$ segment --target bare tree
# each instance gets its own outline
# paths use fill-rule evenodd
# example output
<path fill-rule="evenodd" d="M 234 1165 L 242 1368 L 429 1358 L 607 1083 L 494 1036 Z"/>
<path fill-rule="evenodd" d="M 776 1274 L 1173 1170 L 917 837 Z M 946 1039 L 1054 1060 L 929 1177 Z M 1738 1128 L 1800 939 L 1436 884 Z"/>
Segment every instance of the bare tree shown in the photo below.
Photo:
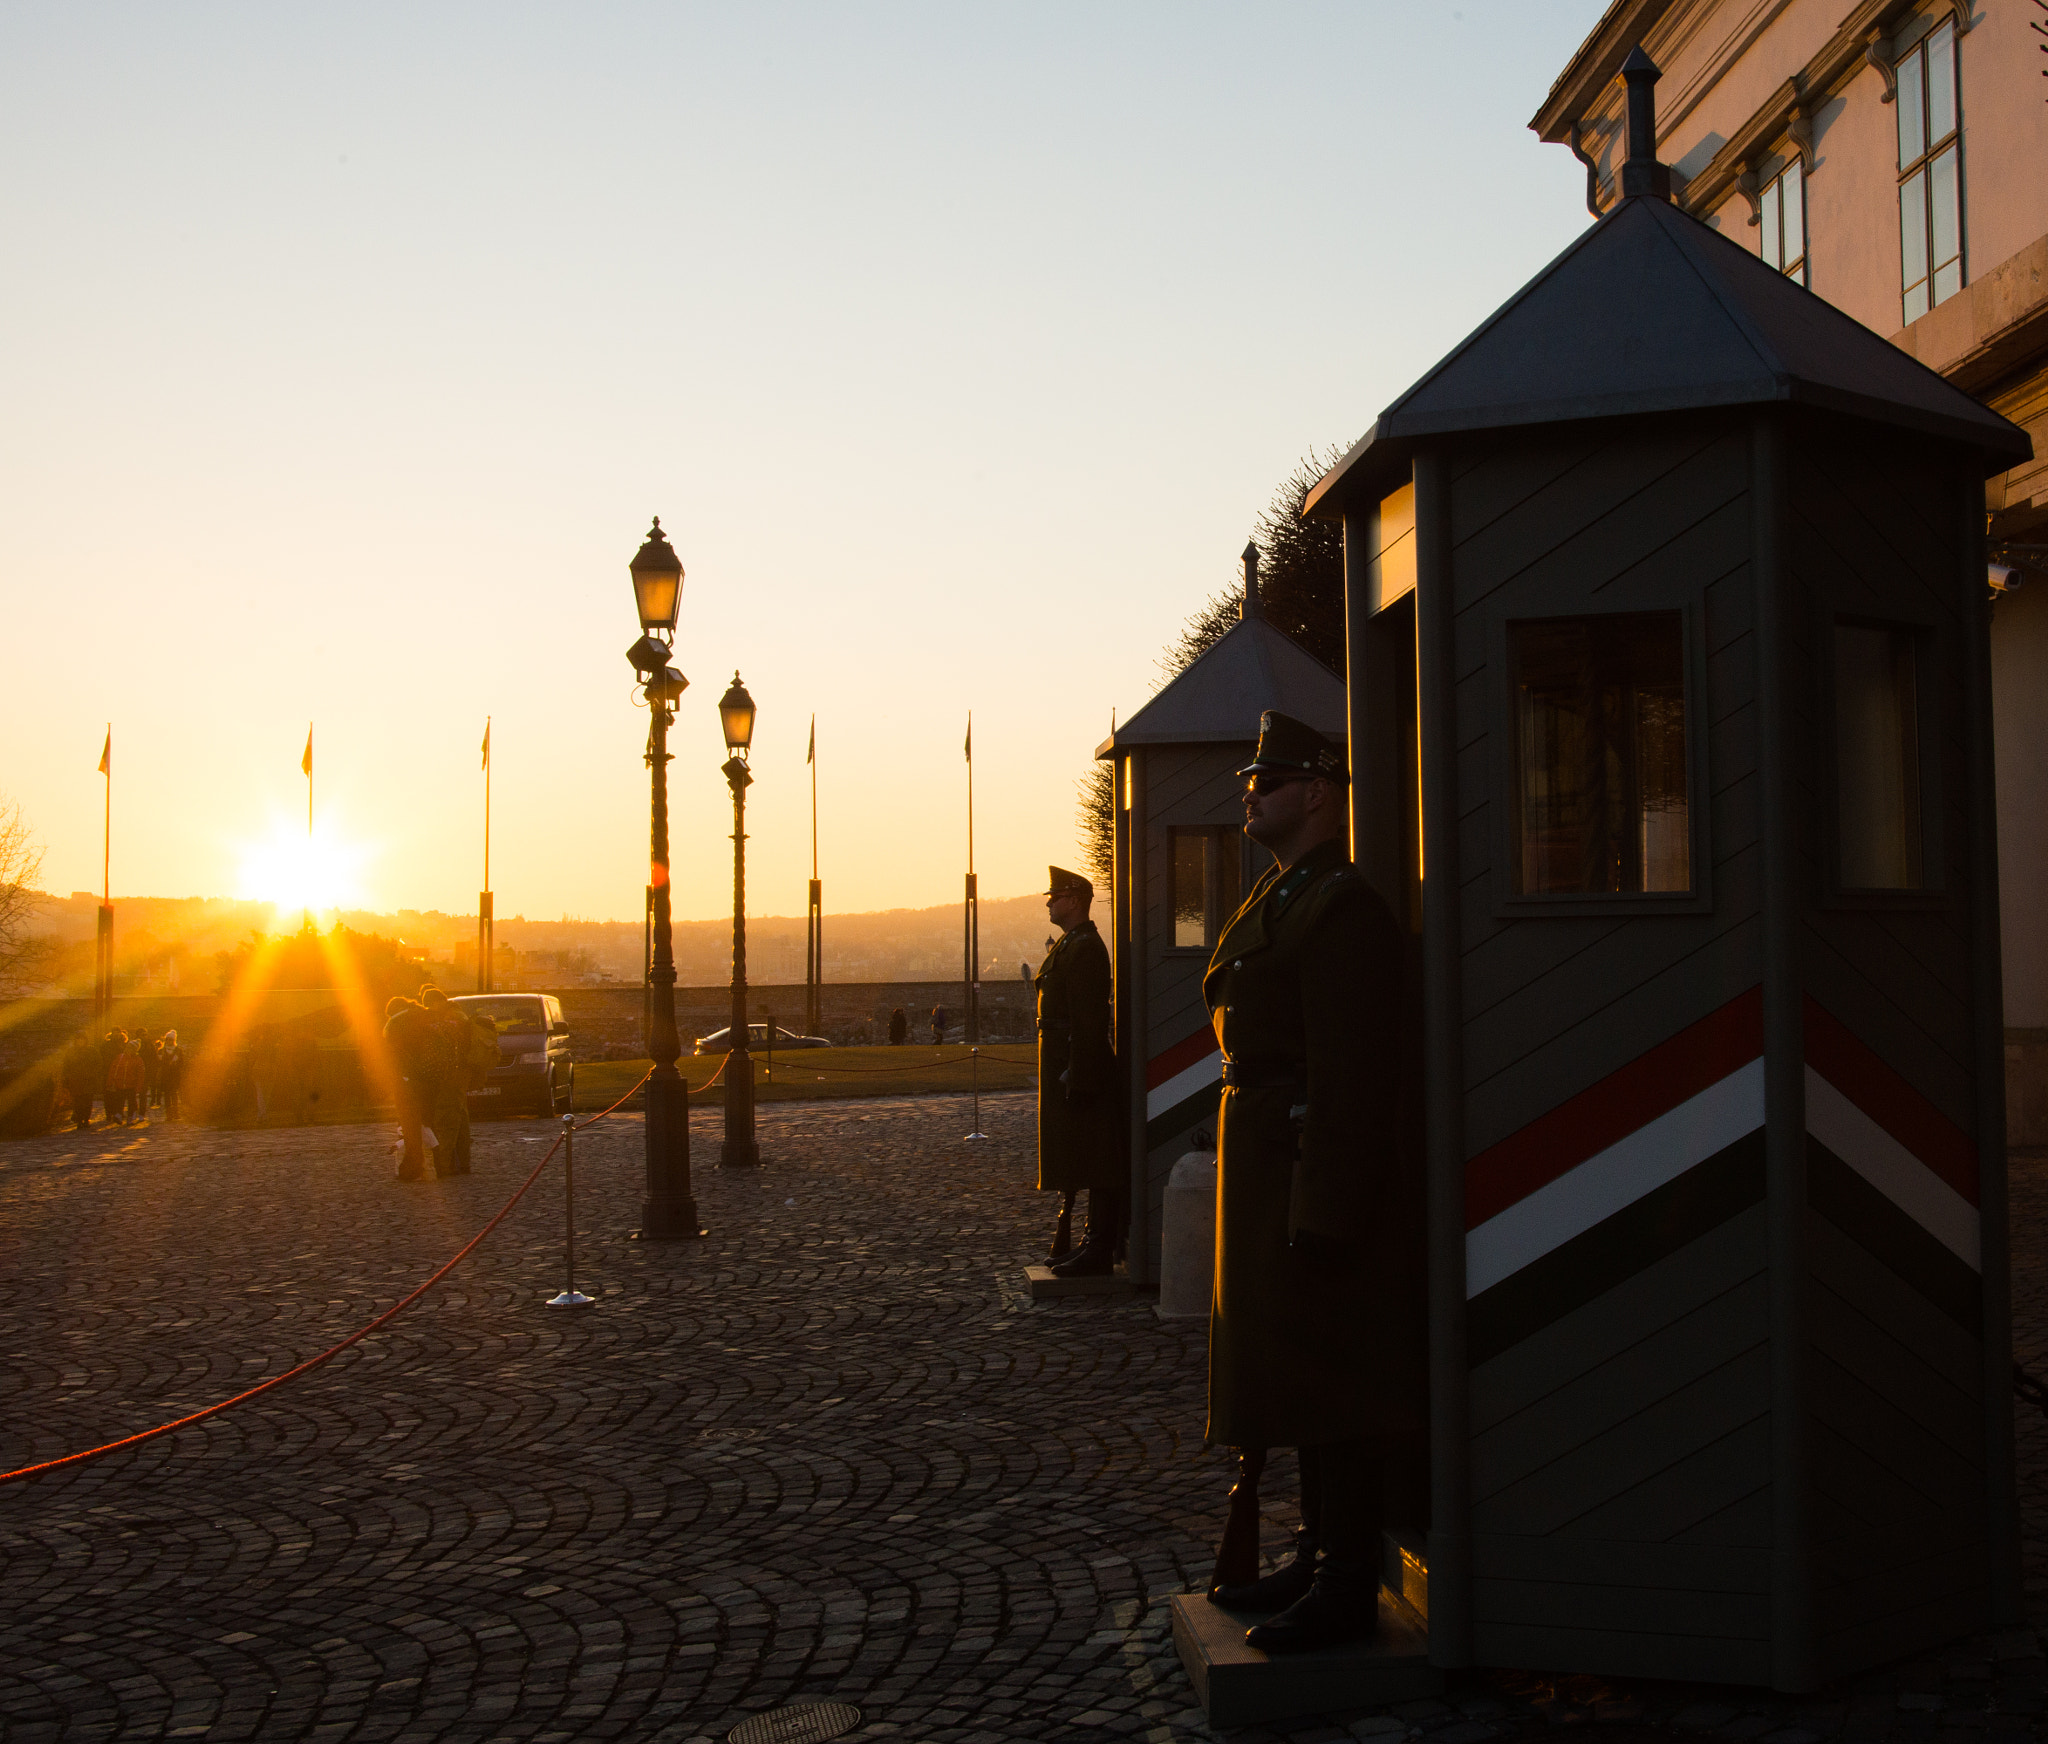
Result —
<path fill-rule="evenodd" d="M 57 947 L 53 938 L 29 933 L 30 924 L 47 899 L 37 887 L 44 853 L 22 816 L 20 805 L 0 797 L 0 998 L 16 998 L 43 984 Z"/>
<path fill-rule="evenodd" d="M 1280 485 L 1254 525 L 1253 540 L 1260 552 L 1260 598 L 1265 618 L 1342 677 L 1344 670 L 1342 535 L 1340 525 L 1326 520 L 1304 521 L 1300 515 L 1308 493 L 1345 450 L 1334 447 L 1325 453 L 1309 452 Z M 1080 851 L 1087 869 L 1105 889 L 1110 879 L 1114 809 L 1113 781 L 1107 763 L 1094 763 L 1078 784 Z M 1183 672 L 1240 621 L 1241 587 L 1233 586 L 1215 594 L 1191 616 L 1159 661 L 1162 688 Z"/>

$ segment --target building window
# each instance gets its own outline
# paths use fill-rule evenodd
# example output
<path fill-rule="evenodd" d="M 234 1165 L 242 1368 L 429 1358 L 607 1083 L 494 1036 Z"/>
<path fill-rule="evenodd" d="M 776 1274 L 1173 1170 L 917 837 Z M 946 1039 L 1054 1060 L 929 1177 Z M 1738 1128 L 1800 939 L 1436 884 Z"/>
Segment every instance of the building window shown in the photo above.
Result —
<path fill-rule="evenodd" d="M 1896 63 L 1899 186 L 1903 321 L 1909 324 L 1957 292 L 1963 285 L 1959 118 L 1954 21 L 1945 20 Z"/>
<path fill-rule="evenodd" d="M 1837 624 L 1834 633 L 1838 878 L 1844 890 L 1915 890 L 1923 887 L 1919 713 L 1917 703 L 1917 639 L 1912 632 L 1891 627 Z"/>
<path fill-rule="evenodd" d="M 1515 725 L 1514 888 L 1517 895 L 1686 893 L 1692 887 L 1681 616 L 1674 612 L 1538 620 L 1509 627 Z"/>
<path fill-rule="evenodd" d="M 1796 158 L 1763 189 L 1759 203 L 1760 251 L 1763 261 L 1804 285 L 1808 284 L 1806 234 L 1802 163 Z"/>
<path fill-rule="evenodd" d="M 1206 827 L 1169 829 L 1173 908 L 1172 946 L 1176 949 L 1211 949 L 1241 902 L 1239 835 L 1236 831 Z"/>

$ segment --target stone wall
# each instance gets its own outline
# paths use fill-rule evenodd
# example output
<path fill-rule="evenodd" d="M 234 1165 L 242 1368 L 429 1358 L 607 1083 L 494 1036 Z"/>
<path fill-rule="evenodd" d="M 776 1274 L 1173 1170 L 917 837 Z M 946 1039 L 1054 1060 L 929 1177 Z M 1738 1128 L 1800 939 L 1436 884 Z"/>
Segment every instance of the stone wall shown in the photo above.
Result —
<path fill-rule="evenodd" d="M 960 1040 L 964 990 L 958 982 L 826 983 L 821 1031 L 836 1042 L 887 1041 L 889 1013 L 900 1004 L 912 1020 L 912 1039 L 929 1040 L 928 1016 L 933 1006 L 943 1004 L 949 1015 L 949 1039 Z M 642 1050 L 642 990 L 636 986 L 551 989 L 562 1002 L 575 1058 L 636 1057 Z M 92 1010 L 89 999 L 33 999 L 0 1006 L 0 1070 L 27 1067 L 60 1053 L 72 1036 L 90 1027 Z M 200 1049 L 224 1002 L 218 994 L 162 994 L 116 999 L 109 1027 L 154 1034 L 175 1027 L 188 1055 Z M 983 1039 L 1027 1044 L 1033 1036 L 1034 992 L 1030 983 L 1020 980 L 982 984 Z M 686 1049 L 697 1036 L 725 1027 L 730 1013 L 729 987 L 677 987 L 677 1021 Z M 289 1021 L 334 1008 L 334 996 L 326 990 L 271 993 L 248 1013 L 251 1024 Z M 779 1028 L 803 1030 L 804 988 L 799 984 L 752 988 L 748 1004 L 753 1021 L 772 1011 Z"/>
<path fill-rule="evenodd" d="M 916 983 L 827 983 L 823 989 L 823 1015 L 818 1031 L 838 1043 L 886 1042 L 890 1012 L 900 1005 L 910 1018 L 912 1039 L 929 1041 L 929 1013 L 940 1004 L 948 1013 L 949 1039 L 960 1040 L 964 1014 L 964 990 L 960 982 Z M 642 1049 L 642 990 L 637 987 L 587 987 L 558 990 L 578 1058 L 592 1058 L 627 1049 L 636 1057 Z M 982 984 L 982 1039 L 1028 1044 L 1034 1036 L 1035 993 L 1031 983 L 1020 981 Z M 730 1017 L 730 990 L 726 987 L 676 988 L 677 1025 L 686 1047 L 697 1037 L 726 1027 Z M 805 989 L 801 984 L 751 988 L 748 1002 L 751 1021 L 763 1021 L 770 1012 L 779 1028 L 802 1033 Z"/>

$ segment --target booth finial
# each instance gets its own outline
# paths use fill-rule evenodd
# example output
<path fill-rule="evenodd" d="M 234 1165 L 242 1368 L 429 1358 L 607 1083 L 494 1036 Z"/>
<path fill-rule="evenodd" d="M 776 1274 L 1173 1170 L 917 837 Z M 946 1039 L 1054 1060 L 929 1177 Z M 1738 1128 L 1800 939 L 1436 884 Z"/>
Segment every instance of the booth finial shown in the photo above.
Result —
<path fill-rule="evenodd" d="M 1252 620 L 1264 617 L 1259 589 L 1259 553 L 1255 542 L 1248 542 L 1242 554 L 1243 591 L 1241 601 L 1241 620 Z"/>
<path fill-rule="evenodd" d="M 1670 169 L 1657 160 L 1654 87 L 1661 72 L 1639 44 L 1622 65 L 1621 74 L 1626 86 L 1626 135 L 1627 157 L 1622 167 L 1621 188 L 1622 196 L 1647 195 L 1668 200 L 1671 193 Z"/>

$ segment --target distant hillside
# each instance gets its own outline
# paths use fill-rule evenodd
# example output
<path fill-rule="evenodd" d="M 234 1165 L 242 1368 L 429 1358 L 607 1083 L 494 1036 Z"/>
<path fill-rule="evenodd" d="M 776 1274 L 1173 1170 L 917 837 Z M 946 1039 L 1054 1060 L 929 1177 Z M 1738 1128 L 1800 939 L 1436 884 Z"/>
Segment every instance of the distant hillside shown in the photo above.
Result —
<path fill-rule="evenodd" d="M 217 954 L 231 952 L 254 931 L 294 930 L 298 914 L 275 914 L 270 904 L 215 898 L 120 898 L 115 901 L 117 980 L 123 991 L 211 992 L 218 985 Z M 962 973 L 962 909 L 956 905 L 825 916 L 826 980 L 843 982 L 945 979 Z M 563 919 L 549 921 L 511 915 L 497 919 L 498 985 L 568 985 L 641 979 L 644 928 L 639 923 Z M 402 941 L 426 964 L 444 966 L 450 981 L 473 976 L 476 917 L 407 909 L 391 913 L 343 911 L 340 918 L 351 930 Z M 979 914 L 983 979 L 1016 980 L 1024 963 L 1036 968 L 1050 932 L 1041 895 L 983 901 Z M 77 891 L 67 898 L 51 898 L 38 927 L 65 944 L 51 991 L 90 993 L 97 896 Z M 805 925 L 800 915 L 748 917 L 749 978 L 761 983 L 802 981 Z M 681 921 L 673 928 L 678 974 L 684 984 L 712 985 L 730 977 L 730 921 Z"/>

